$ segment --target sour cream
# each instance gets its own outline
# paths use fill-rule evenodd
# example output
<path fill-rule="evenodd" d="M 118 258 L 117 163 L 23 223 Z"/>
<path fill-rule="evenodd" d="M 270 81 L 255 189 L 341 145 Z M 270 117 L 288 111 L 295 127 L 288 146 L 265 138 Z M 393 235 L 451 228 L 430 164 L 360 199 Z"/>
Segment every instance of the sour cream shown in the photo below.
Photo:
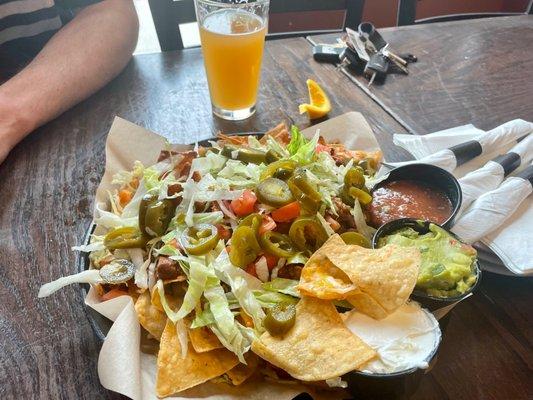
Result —
<path fill-rule="evenodd" d="M 422 309 L 417 302 L 408 302 L 392 314 L 381 320 L 374 319 L 354 310 L 345 314 L 344 322 L 349 329 L 377 352 L 378 356 L 363 366 L 361 371 L 369 373 L 392 373 L 404 371 L 414 368 L 425 369 L 440 341 L 441 333 L 437 320 L 429 311 Z"/>

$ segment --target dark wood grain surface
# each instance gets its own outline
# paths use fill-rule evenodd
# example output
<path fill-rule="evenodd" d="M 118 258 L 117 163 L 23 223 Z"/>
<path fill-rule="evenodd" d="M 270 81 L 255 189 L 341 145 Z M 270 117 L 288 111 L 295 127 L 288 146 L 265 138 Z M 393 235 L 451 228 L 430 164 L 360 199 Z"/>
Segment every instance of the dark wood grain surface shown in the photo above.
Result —
<path fill-rule="evenodd" d="M 388 159 L 401 160 L 408 156 L 392 145 L 391 134 L 406 131 L 334 67 L 317 64 L 312 61 L 308 42 L 301 38 L 267 43 L 257 115 L 245 122 L 232 124 L 215 119 L 211 114 L 201 55 L 199 49 L 173 53 L 136 56 L 123 73 L 102 91 L 32 134 L 16 148 L 0 167 L 0 394 L 3 399 L 118 399 L 123 397 L 105 390 L 98 382 L 97 361 L 100 344 L 94 336 L 86 316 L 81 293 L 76 286 L 66 288 L 43 301 L 36 298 L 41 283 L 75 272 L 74 254 L 68 249 L 81 240 L 90 222 L 95 189 L 103 173 L 105 138 L 114 116 L 118 115 L 183 143 L 209 137 L 219 128 L 230 132 L 265 130 L 287 116 L 302 126 L 308 125 L 306 118 L 297 114 L 297 104 L 307 98 L 306 78 L 314 77 L 331 96 L 334 116 L 352 110 L 361 111 L 370 123 Z M 436 367 L 425 376 L 412 399 L 533 399 L 532 369 L 533 365 L 533 285 L 531 280 L 485 274 L 479 292 L 453 311 Z"/>
<path fill-rule="evenodd" d="M 396 53 L 412 53 L 418 57 L 419 62 L 409 65 L 409 76 L 401 74 L 389 75 L 383 85 L 376 84 L 367 89 L 367 79 L 351 74 L 360 83 L 361 88 L 376 99 L 384 108 L 396 116 L 411 133 L 422 134 L 463 124 L 471 123 L 482 129 L 489 129 L 515 118 L 533 120 L 532 98 L 533 94 L 533 16 L 524 15 L 421 25 L 382 29 L 380 31 Z M 316 41 L 335 41 L 336 35 L 312 37 Z"/>

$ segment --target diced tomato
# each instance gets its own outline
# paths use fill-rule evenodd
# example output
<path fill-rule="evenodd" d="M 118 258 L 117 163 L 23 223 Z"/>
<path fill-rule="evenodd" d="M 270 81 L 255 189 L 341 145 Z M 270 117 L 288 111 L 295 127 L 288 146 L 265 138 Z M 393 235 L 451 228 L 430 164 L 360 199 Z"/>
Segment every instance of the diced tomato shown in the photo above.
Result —
<path fill-rule="evenodd" d="M 126 206 L 131 200 L 133 197 L 133 192 L 130 191 L 126 189 L 123 189 L 119 191 L 119 202 L 122 207 Z"/>
<path fill-rule="evenodd" d="M 101 296 L 101 300 L 104 301 L 110 300 L 117 297 L 125 295 L 127 295 L 129 294 L 125 291 L 121 289 L 113 289 Z"/>
<path fill-rule="evenodd" d="M 276 227 L 276 222 L 269 216 L 265 214 L 265 215 L 262 216 L 262 223 L 258 231 L 260 235 L 264 234 L 265 232 L 274 230 Z"/>
<path fill-rule="evenodd" d="M 134 177 L 130 183 L 130 186 L 135 189 L 137 189 L 139 185 L 139 179 L 140 178 Z"/>
<path fill-rule="evenodd" d="M 254 192 L 248 189 L 246 189 L 240 197 L 236 199 L 231 201 L 231 209 L 237 216 L 242 217 L 246 216 L 250 214 L 254 211 L 254 206 L 257 200 L 257 198 Z"/>
<path fill-rule="evenodd" d="M 335 232 L 340 229 L 341 226 L 340 226 L 339 222 L 338 222 L 330 216 L 328 214 L 325 219 L 329 224 L 333 231 L 335 231 Z"/>
<path fill-rule="evenodd" d="M 288 204 L 278 209 L 274 210 L 271 214 L 273 219 L 277 222 L 287 222 L 292 220 L 296 218 L 300 215 L 300 206 L 297 200 L 293 202 Z"/>
<path fill-rule="evenodd" d="M 250 263 L 245 269 L 246 272 L 251 275 L 257 278 L 257 275 L 255 263 Z"/>
<path fill-rule="evenodd" d="M 217 224 L 216 226 L 219 237 L 220 238 L 224 240 L 228 240 L 231 236 L 231 231 L 221 224 Z"/>
<path fill-rule="evenodd" d="M 267 265 L 270 272 L 274 267 L 276 267 L 277 266 L 279 258 L 273 255 L 272 255 L 265 253 L 264 256 L 266 259 Z"/>

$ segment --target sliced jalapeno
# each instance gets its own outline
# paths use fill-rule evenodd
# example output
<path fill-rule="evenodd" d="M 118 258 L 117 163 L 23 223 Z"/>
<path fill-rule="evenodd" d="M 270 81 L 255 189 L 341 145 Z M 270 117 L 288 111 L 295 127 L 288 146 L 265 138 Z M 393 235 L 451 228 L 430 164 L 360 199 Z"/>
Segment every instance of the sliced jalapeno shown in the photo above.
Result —
<path fill-rule="evenodd" d="M 139 210 L 139 227 L 141 232 L 146 233 L 145 228 L 145 221 L 146 211 L 149 205 L 155 201 L 157 200 L 157 196 L 149 194 L 146 194 L 142 199 L 140 203 Z"/>
<path fill-rule="evenodd" d="M 302 251 L 309 250 L 313 252 L 317 250 L 325 243 L 328 238 L 327 232 L 324 229 L 320 222 L 314 217 L 298 217 L 292 224 L 289 230 L 289 236 L 292 242 Z"/>
<path fill-rule="evenodd" d="M 344 183 L 346 187 L 355 187 L 360 189 L 364 187 L 365 183 L 364 172 L 361 167 L 351 167 L 346 173 L 344 177 Z"/>
<path fill-rule="evenodd" d="M 267 151 L 266 156 L 266 163 L 270 164 L 279 160 L 282 158 L 282 155 L 278 154 L 278 153 L 271 149 Z"/>
<path fill-rule="evenodd" d="M 264 251 L 272 255 L 282 258 L 289 258 L 295 255 L 296 251 L 288 235 L 282 234 L 277 232 L 269 231 L 259 237 L 259 242 Z"/>
<path fill-rule="evenodd" d="M 276 177 L 280 179 L 284 179 L 276 176 L 276 173 L 280 174 L 280 171 L 284 171 L 283 174 L 290 174 L 291 175 L 298 165 L 296 161 L 288 159 L 283 159 L 285 160 L 280 160 L 272 163 L 268 165 L 262 173 L 260 179 L 263 180 L 271 177 Z"/>
<path fill-rule="evenodd" d="M 145 236 L 137 229 L 133 227 L 120 227 L 122 228 L 117 228 L 107 234 L 104 239 L 104 243 L 105 247 L 111 250 L 119 249 L 132 248 L 137 248 L 144 247 L 147 241 Z"/>
<path fill-rule="evenodd" d="M 185 230 L 180 239 L 181 244 L 188 253 L 192 255 L 202 255 L 214 249 L 218 243 L 219 239 L 218 231 L 215 226 L 208 224 L 198 224 Z"/>
<path fill-rule="evenodd" d="M 357 232 L 349 231 L 350 232 L 345 232 L 340 235 L 340 236 L 346 244 L 352 245 L 356 245 L 367 248 L 371 248 L 371 244 L 369 240 L 364 236 Z"/>
<path fill-rule="evenodd" d="M 263 324 L 265 328 L 271 335 L 276 336 L 282 335 L 288 332 L 294 325 L 296 318 L 296 308 L 294 304 L 290 303 L 279 303 L 269 309 L 263 321 Z"/>
<path fill-rule="evenodd" d="M 355 187 L 350 187 L 349 192 L 348 190 L 349 195 L 355 199 L 358 199 L 361 204 L 363 205 L 367 205 L 371 203 L 372 201 L 372 196 L 366 192 L 362 190 Z"/>
<path fill-rule="evenodd" d="M 262 218 L 261 214 L 257 213 L 252 213 L 244 218 L 239 224 L 239 226 L 246 226 L 251 227 L 257 235 L 262 222 Z"/>
<path fill-rule="evenodd" d="M 231 263 L 237 267 L 244 268 L 256 259 L 261 250 L 254 231 L 251 226 L 239 226 L 233 233 L 231 240 L 231 249 L 229 255 Z"/>
<path fill-rule="evenodd" d="M 229 158 L 238 160 L 246 163 L 250 163 L 257 164 L 266 163 L 266 152 L 258 149 L 254 149 L 234 146 L 230 145 L 225 145 L 222 150 L 221 154 Z"/>
<path fill-rule="evenodd" d="M 311 215 L 315 215 L 320 206 L 322 197 L 318 191 L 310 184 L 304 174 L 300 172 L 294 175 L 293 177 L 288 180 L 288 185 L 294 197 L 301 205 L 303 214 Z"/>
<path fill-rule="evenodd" d="M 176 207 L 170 198 L 153 202 L 147 206 L 144 219 L 145 232 L 151 236 L 156 237 L 164 235 L 174 214 Z"/>
<path fill-rule="evenodd" d="M 294 201 L 291 192 L 287 183 L 279 179 L 275 178 L 268 178 L 259 183 L 259 184 L 256 188 L 256 193 L 258 198 L 260 202 L 274 207 L 280 207 Z"/>
<path fill-rule="evenodd" d="M 124 283 L 128 281 L 133 278 L 135 271 L 135 265 L 131 262 L 127 260 L 123 259 L 116 259 L 103 266 L 99 271 L 100 276 L 106 283 L 111 284 L 119 284 Z"/>

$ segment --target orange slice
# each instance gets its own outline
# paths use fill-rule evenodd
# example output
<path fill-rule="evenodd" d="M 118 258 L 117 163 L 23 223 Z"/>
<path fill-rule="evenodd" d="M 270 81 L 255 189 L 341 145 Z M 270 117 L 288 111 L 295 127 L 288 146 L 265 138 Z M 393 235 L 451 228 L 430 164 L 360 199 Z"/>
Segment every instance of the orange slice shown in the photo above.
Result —
<path fill-rule="evenodd" d="M 329 99 L 322 88 L 314 80 L 309 79 L 305 82 L 307 83 L 310 101 L 311 104 L 307 104 L 307 103 L 299 105 L 300 114 L 307 112 L 310 119 L 315 119 L 323 117 L 331 111 L 331 104 Z"/>

